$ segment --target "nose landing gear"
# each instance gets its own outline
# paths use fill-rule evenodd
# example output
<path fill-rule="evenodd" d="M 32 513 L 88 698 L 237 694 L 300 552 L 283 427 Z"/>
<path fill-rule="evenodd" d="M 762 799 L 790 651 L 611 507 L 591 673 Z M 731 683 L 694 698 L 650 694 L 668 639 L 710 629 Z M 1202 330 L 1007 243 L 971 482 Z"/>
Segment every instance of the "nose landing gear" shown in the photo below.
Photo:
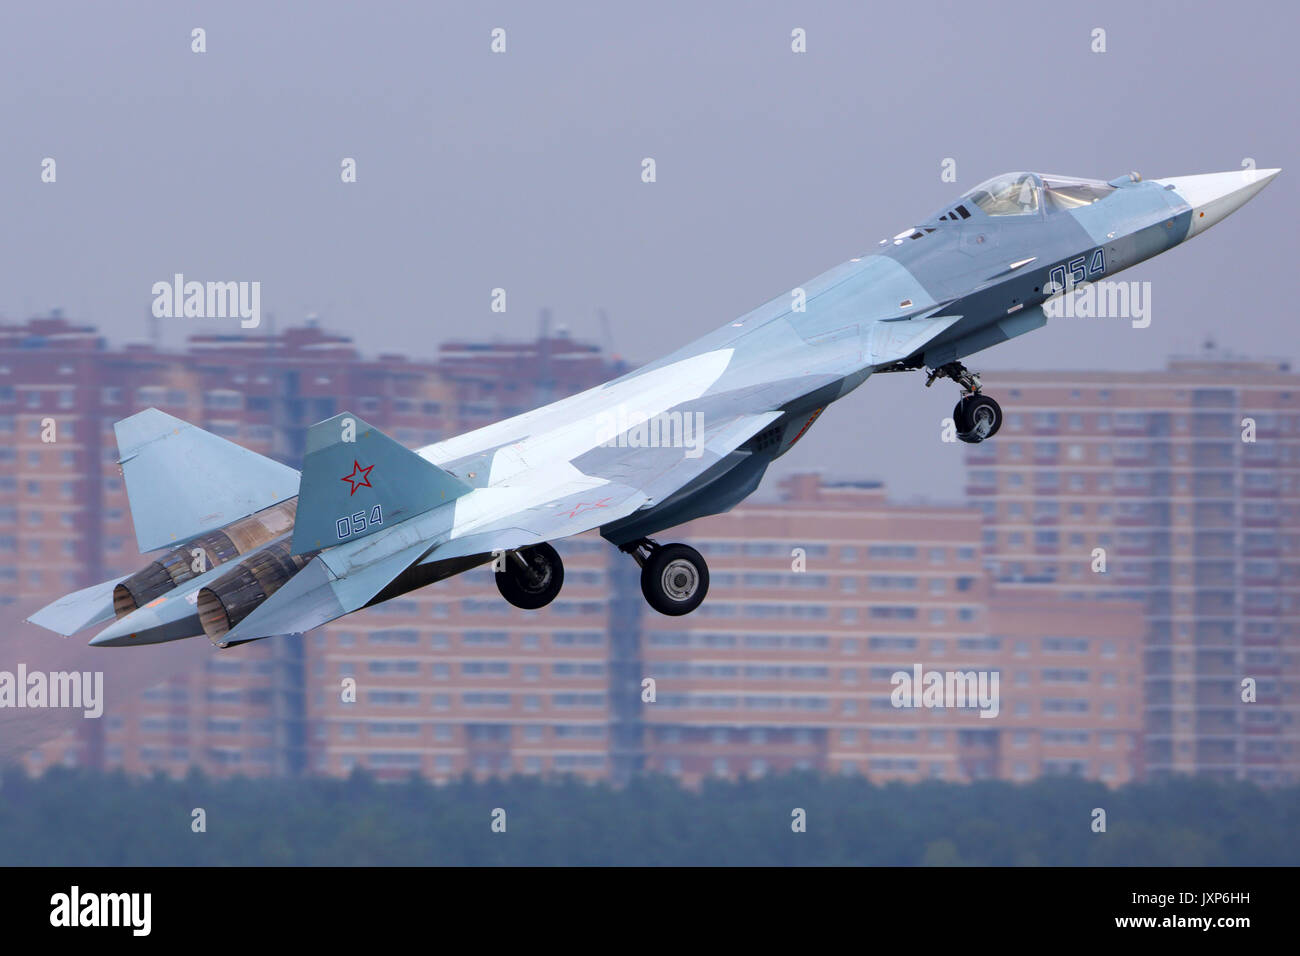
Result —
<path fill-rule="evenodd" d="M 962 388 L 963 394 L 953 411 L 953 419 L 957 429 L 957 437 L 964 442 L 977 443 L 992 437 L 1000 428 L 1003 418 L 1001 408 L 994 399 L 982 393 L 978 373 L 972 372 L 959 362 L 954 361 L 929 371 L 925 385 L 929 387 L 937 378 L 950 378 Z"/>
<path fill-rule="evenodd" d="M 696 609 L 705 598 L 709 584 L 709 574 L 707 564 L 701 554 L 693 548 L 683 544 L 660 545 L 647 537 L 621 546 L 620 550 L 630 554 L 641 568 L 641 587 L 647 603 L 660 613 L 671 616 L 685 615 Z"/>

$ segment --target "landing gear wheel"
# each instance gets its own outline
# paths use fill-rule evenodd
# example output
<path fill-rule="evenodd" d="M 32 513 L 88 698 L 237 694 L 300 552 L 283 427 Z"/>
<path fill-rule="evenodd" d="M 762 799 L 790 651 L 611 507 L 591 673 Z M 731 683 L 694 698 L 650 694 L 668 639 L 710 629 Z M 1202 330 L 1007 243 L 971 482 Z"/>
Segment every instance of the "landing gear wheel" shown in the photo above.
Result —
<path fill-rule="evenodd" d="M 541 544 L 507 553 L 504 558 L 504 570 L 498 570 L 495 574 L 497 587 L 503 597 L 511 604 L 522 609 L 531 610 L 542 608 L 551 602 L 560 592 L 564 577 L 563 565 L 560 556 L 549 543 Z"/>
<path fill-rule="evenodd" d="M 994 399 L 981 393 L 977 393 L 962 398 L 954 408 L 953 417 L 957 430 L 957 437 L 964 442 L 977 443 L 992 437 L 996 434 L 1002 424 L 1003 416 L 999 405 Z"/>
<path fill-rule="evenodd" d="M 699 552 L 683 543 L 656 546 L 642 564 L 641 585 L 644 597 L 651 607 L 663 614 L 671 616 L 685 615 L 697 608 L 706 596 L 709 584 L 709 574 L 706 562 Z"/>

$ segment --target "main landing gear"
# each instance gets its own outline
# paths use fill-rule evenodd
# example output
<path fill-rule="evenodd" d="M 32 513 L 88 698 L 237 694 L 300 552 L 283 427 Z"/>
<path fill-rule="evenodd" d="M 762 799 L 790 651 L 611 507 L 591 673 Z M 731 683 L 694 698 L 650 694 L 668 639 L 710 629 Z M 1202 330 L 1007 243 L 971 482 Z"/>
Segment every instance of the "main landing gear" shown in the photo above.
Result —
<path fill-rule="evenodd" d="M 502 567 L 495 572 L 496 584 L 501 594 L 511 605 L 528 610 L 540 609 L 550 603 L 560 592 L 565 577 L 561 557 L 549 543 L 543 543 L 505 553 L 501 562 Z"/>
<path fill-rule="evenodd" d="M 696 609 L 705 598 L 709 585 L 709 574 L 706 562 L 699 552 L 684 544 L 660 545 L 647 537 L 621 546 L 620 550 L 630 554 L 641 568 L 641 587 L 647 603 L 660 613 L 671 616 L 685 615 Z"/>
<path fill-rule="evenodd" d="M 950 378 L 962 388 L 963 395 L 953 410 L 953 419 L 957 429 L 957 437 L 964 442 L 977 443 L 992 437 L 1000 428 L 1003 418 L 1001 408 L 994 399 L 982 393 L 978 373 L 972 372 L 959 362 L 954 361 L 930 370 L 925 384 L 927 388 L 938 378 Z"/>

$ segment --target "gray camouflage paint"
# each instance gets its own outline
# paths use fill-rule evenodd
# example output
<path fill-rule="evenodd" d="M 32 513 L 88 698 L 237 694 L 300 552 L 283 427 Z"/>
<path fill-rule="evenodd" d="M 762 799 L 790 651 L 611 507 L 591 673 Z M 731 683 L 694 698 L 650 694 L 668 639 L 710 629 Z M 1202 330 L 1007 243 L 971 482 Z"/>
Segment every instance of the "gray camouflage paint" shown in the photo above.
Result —
<path fill-rule="evenodd" d="M 1075 209 L 1051 209 L 1041 200 L 1032 215 L 989 216 L 965 197 L 870 252 L 830 269 L 802 286 L 805 308 L 796 312 L 792 290 L 663 358 L 598 388 L 412 453 L 364 425 L 385 464 L 376 499 L 395 520 L 328 547 L 325 537 L 352 497 L 337 473 L 353 453 L 338 445 L 339 416 L 311 428 L 302 485 L 311 507 L 299 506 L 296 536 L 326 549 L 226 635 L 223 645 L 303 630 L 487 561 L 492 554 L 597 528 L 613 544 L 624 544 L 698 517 L 728 510 L 756 489 L 769 462 L 787 452 L 827 405 L 845 396 L 875 372 L 938 367 L 1043 325 L 1050 271 L 1102 249 L 1105 266 L 1087 279 L 1105 278 L 1170 248 L 1229 214 L 1264 187 L 1276 169 L 1148 182 L 1119 179 L 1106 197 Z M 704 416 L 703 448 L 699 457 L 686 457 L 680 448 L 640 448 L 589 443 L 567 459 L 545 462 L 546 445 L 615 401 L 638 398 L 640 388 L 663 390 L 665 382 L 692 396 L 666 406 L 667 413 Z M 91 642 L 114 645 L 174 639 L 185 615 L 179 604 L 194 588 L 187 584 L 152 611 L 148 606 L 113 624 Z M 559 470 L 600 483 L 555 483 L 556 495 L 494 510 L 477 496 L 499 493 L 498 466 L 527 488 L 533 474 Z M 103 585 L 65 597 L 29 619 L 63 633 L 103 616 Z M 186 437 L 187 469 L 204 463 L 219 474 L 227 468 L 197 429 Z M 151 536 L 185 540 L 204 530 L 208 516 L 170 514 L 171 528 L 152 527 Z M 241 454 L 240 506 L 249 508 L 258 467 Z M 151 442 L 152 411 L 132 418 L 140 442 Z M 701 391 L 698 376 L 720 355 L 726 360 Z M 274 485 L 286 484 L 283 468 L 266 461 Z M 203 508 L 224 513 L 233 505 L 223 501 Z M 424 501 L 430 488 L 444 504 Z"/>

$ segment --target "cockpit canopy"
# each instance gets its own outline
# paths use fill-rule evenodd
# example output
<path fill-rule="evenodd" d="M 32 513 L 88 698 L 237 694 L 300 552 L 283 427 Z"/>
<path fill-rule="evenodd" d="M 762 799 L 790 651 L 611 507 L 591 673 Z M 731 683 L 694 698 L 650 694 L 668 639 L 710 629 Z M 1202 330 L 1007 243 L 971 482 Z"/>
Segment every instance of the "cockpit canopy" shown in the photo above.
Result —
<path fill-rule="evenodd" d="M 1013 172 L 997 176 L 982 183 L 964 195 L 962 200 L 976 206 L 989 217 L 1038 215 L 1040 207 L 1051 213 L 1077 208 L 1101 200 L 1114 191 L 1114 187 L 1102 181 L 1046 174 L 1041 175 L 1030 172 Z"/>
<path fill-rule="evenodd" d="M 1032 173 L 1019 172 L 1000 175 L 980 184 L 963 197 L 981 209 L 987 216 L 1027 215 L 1037 213 L 1039 208 L 1039 187 L 1037 177 Z"/>
<path fill-rule="evenodd" d="M 1076 208 L 1091 204 L 1105 198 L 1115 191 L 1115 186 L 1103 181 L 1045 174 L 1040 177 L 1042 182 L 1049 212 Z"/>

